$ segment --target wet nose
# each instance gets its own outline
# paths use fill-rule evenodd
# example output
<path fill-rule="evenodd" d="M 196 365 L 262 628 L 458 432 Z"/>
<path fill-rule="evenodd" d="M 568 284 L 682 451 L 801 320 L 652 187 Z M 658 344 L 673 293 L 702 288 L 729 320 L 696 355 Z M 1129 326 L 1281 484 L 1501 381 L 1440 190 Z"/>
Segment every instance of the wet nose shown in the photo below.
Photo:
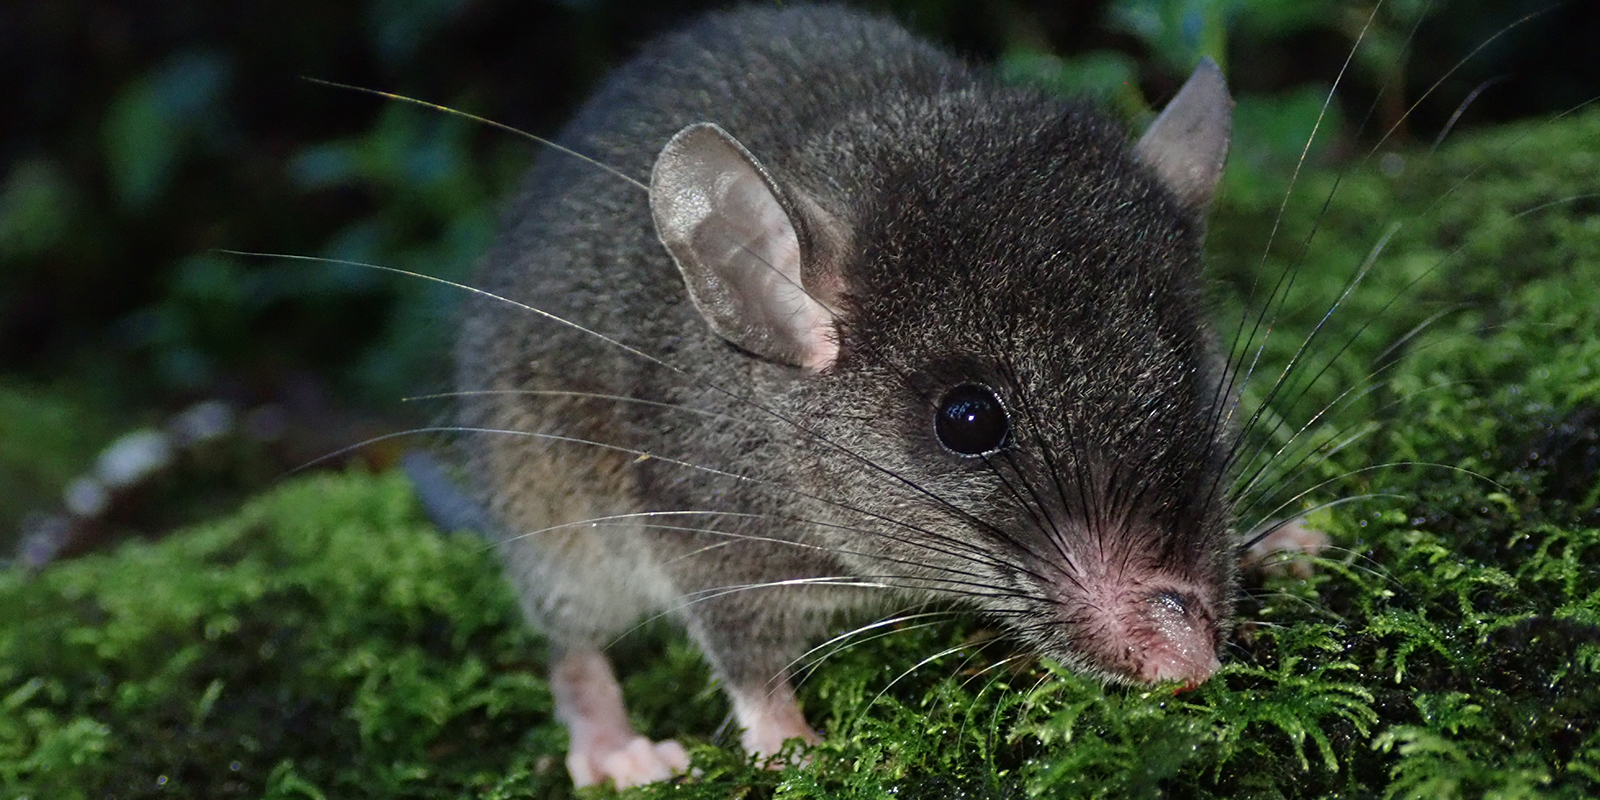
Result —
<path fill-rule="evenodd" d="M 1211 676 L 1220 666 L 1215 649 L 1215 626 L 1205 614 L 1195 612 L 1204 607 L 1197 599 L 1178 591 L 1162 591 L 1149 596 L 1145 603 L 1145 617 L 1154 635 L 1139 659 L 1139 672 L 1142 679 L 1149 682 L 1175 680 L 1197 685 Z"/>

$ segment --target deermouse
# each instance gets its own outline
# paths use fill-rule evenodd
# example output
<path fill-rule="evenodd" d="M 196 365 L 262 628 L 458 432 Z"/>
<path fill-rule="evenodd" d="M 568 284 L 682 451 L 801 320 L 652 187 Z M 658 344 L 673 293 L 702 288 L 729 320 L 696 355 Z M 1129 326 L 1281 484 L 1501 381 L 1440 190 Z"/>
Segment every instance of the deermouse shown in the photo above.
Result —
<path fill-rule="evenodd" d="M 841 615 L 951 602 L 983 612 L 1043 655 L 1110 681 L 1199 683 L 1214 673 L 1230 623 L 1238 553 L 1228 492 L 1231 394 L 1199 281 L 1204 216 L 1229 148 L 1231 102 L 1219 68 L 1205 60 L 1137 143 L 1099 111 L 999 82 L 886 20 L 835 7 L 791 6 L 715 13 L 650 43 L 588 102 L 536 164 L 509 208 L 462 319 L 456 354 L 466 477 L 502 538 L 503 563 L 529 621 L 550 638 L 555 711 L 572 733 L 568 765 L 575 784 L 652 782 L 688 768 L 684 748 L 634 733 L 603 647 L 644 618 L 665 614 L 685 626 L 729 696 L 747 751 L 773 755 L 789 738 L 818 742 L 797 704 L 787 670 Z"/>

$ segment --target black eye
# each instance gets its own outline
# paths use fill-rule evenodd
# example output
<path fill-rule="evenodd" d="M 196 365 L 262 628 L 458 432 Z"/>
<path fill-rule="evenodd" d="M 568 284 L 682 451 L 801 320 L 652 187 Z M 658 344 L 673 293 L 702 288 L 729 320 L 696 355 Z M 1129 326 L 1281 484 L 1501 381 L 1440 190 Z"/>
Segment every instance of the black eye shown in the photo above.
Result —
<path fill-rule="evenodd" d="M 949 391 L 941 400 L 935 419 L 935 433 L 945 447 L 961 455 L 974 456 L 996 451 L 1006 443 L 1009 430 L 1009 422 L 1004 408 L 992 389 L 976 384 L 964 384 Z"/>

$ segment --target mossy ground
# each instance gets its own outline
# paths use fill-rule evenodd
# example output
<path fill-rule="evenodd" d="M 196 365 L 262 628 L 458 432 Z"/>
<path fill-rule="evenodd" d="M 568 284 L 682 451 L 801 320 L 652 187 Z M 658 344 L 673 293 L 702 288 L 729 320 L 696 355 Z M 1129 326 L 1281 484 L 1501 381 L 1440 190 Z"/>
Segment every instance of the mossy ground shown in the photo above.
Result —
<path fill-rule="evenodd" d="M 1268 259 L 1260 256 L 1277 202 L 1224 196 L 1213 236 L 1214 274 L 1225 284 L 1224 335 L 1241 309 L 1260 309 L 1288 264 L 1295 292 L 1268 315 L 1273 328 L 1246 400 L 1273 400 L 1251 439 L 1276 456 L 1247 496 L 1249 514 L 1302 510 L 1321 498 L 1371 496 L 1311 514 L 1338 546 L 1307 580 L 1279 576 L 1249 590 L 1224 672 L 1195 691 L 1107 689 L 1016 653 L 972 620 L 906 626 L 828 657 L 801 687 L 809 717 L 829 735 L 807 766 L 768 772 L 710 741 L 726 709 L 690 648 L 670 632 L 649 631 L 626 644 L 627 688 L 644 731 L 691 742 L 698 775 L 641 792 L 666 797 L 1449 797 L 1583 797 L 1600 795 L 1600 214 L 1579 177 L 1600 175 L 1600 114 L 1464 136 L 1435 155 L 1408 153 L 1402 170 L 1303 175 L 1295 200 L 1314 212 L 1338 180 L 1338 191 L 1309 250 L 1302 252 L 1312 214 L 1295 213 Z M 234 515 L 167 538 L 57 565 L 36 576 L 0 573 L 0 789 L 5 797 L 561 797 L 573 794 L 561 764 L 565 735 L 551 719 L 539 640 L 525 629 L 482 541 L 429 528 L 399 476 L 350 474 L 291 479 Z M 1281 392 L 1268 388 L 1378 241 L 1387 241 L 1372 270 L 1332 316 Z M 1334 452 L 1303 460 L 1306 441 Z"/>

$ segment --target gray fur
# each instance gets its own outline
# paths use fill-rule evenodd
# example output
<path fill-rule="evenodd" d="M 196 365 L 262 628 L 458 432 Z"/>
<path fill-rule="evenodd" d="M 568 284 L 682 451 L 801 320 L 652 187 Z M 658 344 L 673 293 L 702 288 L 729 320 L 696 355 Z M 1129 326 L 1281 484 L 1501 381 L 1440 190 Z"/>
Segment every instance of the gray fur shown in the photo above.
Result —
<path fill-rule="evenodd" d="M 486 259 L 481 288 L 550 313 L 661 360 L 667 367 L 576 329 L 487 298 L 468 303 L 457 350 L 459 390 L 460 423 L 466 427 L 556 435 L 603 445 L 491 432 L 467 438 L 468 474 L 508 541 L 504 559 L 530 619 L 560 647 L 603 646 L 643 617 L 665 611 L 683 622 L 728 686 L 766 686 L 843 610 L 953 601 L 986 611 L 1046 654 L 1101 675 L 1128 678 L 1112 641 L 1086 624 L 1084 601 L 1071 595 L 1076 560 L 1089 556 L 1197 585 L 1220 642 L 1227 629 L 1234 566 L 1222 470 L 1230 435 L 1220 423 L 1220 371 L 1197 285 L 1203 224 L 1188 184 L 1176 193 L 1132 157 L 1123 129 L 1092 110 L 997 84 L 889 22 L 831 8 L 801 7 L 721 13 L 655 42 L 611 77 L 558 141 L 645 182 L 662 147 L 688 125 L 714 121 L 754 157 L 779 191 L 803 251 L 802 280 L 812 296 L 836 312 L 837 359 L 817 371 L 800 368 L 779 349 L 738 348 L 700 314 L 653 224 L 648 193 L 570 155 L 543 153 L 507 213 L 503 234 Z M 1016 426 L 1013 446 L 993 457 L 958 458 L 933 438 L 933 413 L 943 391 L 969 381 L 994 387 Z M 515 393 L 520 389 L 589 393 L 651 402 Z M 697 512 L 560 527 L 641 512 Z M 841 579 L 849 585 L 796 585 L 803 579 Z"/>

